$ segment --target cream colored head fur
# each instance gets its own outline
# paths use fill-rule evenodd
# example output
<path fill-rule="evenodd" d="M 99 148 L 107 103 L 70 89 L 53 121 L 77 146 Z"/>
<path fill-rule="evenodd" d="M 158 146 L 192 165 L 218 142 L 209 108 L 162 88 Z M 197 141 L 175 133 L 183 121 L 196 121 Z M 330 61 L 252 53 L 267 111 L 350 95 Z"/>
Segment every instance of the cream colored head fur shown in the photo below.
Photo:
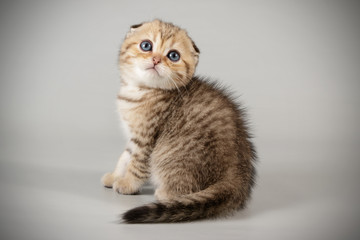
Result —
<path fill-rule="evenodd" d="M 189 36 L 186 31 L 170 23 L 163 22 L 159 20 L 154 21 L 132 26 L 130 31 L 126 36 L 124 43 L 122 45 L 119 58 L 119 64 L 122 80 L 127 84 L 144 87 L 167 89 L 175 89 L 185 85 L 190 81 L 194 74 L 196 66 L 198 62 L 199 54 L 199 50 Z M 142 43 L 145 44 L 146 49 L 142 48 Z M 172 60 L 169 54 L 173 55 Z"/>

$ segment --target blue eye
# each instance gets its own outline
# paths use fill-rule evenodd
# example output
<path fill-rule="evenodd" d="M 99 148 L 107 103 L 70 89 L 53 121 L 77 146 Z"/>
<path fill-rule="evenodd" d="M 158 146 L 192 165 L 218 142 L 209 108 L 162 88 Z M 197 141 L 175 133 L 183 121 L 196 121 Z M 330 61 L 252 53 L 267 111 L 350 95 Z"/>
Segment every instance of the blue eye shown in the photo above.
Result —
<path fill-rule="evenodd" d="M 167 56 L 171 61 L 175 62 L 179 60 L 180 58 L 180 54 L 176 51 L 170 51 Z"/>
<path fill-rule="evenodd" d="M 150 41 L 146 40 L 144 41 L 142 41 L 140 45 L 140 48 L 144 51 L 151 51 L 152 49 L 152 45 Z"/>

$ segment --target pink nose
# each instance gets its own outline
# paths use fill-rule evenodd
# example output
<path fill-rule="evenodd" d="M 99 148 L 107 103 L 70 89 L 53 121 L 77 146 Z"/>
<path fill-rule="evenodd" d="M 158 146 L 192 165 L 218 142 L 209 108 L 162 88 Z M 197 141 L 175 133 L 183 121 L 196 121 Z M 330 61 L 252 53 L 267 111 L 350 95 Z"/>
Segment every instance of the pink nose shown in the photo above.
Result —
<path fill-rule="evenodd" d="M 155 56 L 154 58 L 153 56 L 153 64 L 156 65 L 161 62 L 161 58 L 159 56 Z"/>

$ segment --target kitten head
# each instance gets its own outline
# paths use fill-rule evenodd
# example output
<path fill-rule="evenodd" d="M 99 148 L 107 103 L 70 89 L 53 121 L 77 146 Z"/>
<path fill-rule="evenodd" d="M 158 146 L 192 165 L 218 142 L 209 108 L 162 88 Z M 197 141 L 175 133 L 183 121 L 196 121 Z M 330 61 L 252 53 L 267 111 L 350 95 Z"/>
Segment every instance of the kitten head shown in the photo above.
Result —
<path fill-rule="evenodd" d="M 170 23 L 166 23 L 159 20 L 152 21 L 132 26 L 125 39 L 120 51 L 119 62 L 120 70 L 123 81 L 130 85 L 143 86 L 154 88 L 169 89 L 175 89 L 185 85 L 190 81 L 195 71 L 199 56 L 199 50 L 188 35 L 186 31 Z"/>

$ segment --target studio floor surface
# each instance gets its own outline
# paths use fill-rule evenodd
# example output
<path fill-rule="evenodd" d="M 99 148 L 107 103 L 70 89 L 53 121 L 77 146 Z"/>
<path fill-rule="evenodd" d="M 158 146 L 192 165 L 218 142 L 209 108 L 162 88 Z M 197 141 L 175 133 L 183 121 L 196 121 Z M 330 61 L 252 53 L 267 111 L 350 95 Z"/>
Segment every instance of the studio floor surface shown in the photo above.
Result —
<path fill-rule="evenodd" d="M 258 181 L 248 208 L 225 219 L 207 220 L 188 223 L 170 224 L 157 224 L 129 225 L 118 222 L 120 214 L 131 208 L 154 200 L 153 189 L 150 185 L 145 186 L 140 195 L 126 196 L 116 194 L 112 190 L 102 187 L 99 180 L 103 173 L 112 169 L 116 161 L 114 150 L 119 143 L 90 141 L 89 139 L 40 139 L 33 138 L 9 145 L 3 144 L 2 155 L 0 183 L 1 199 L 1 239 L 111 239 L 358 239 L 360 232 L 357 227 L 359 223 L 358 192 L 353 182 L 357 177 L 358 162 L 355 153 L 355 146 L 318 145 L 316 150 L 311 148 L 312 143 L 302 143 L 301 147 L 311 149 L 311 153 L 302 153 L 297 143 L 289 143 L 284 150 L 284 145 L 275 144 L 261 148 L 258 166 Z M 307 158 L 311 155 L 314 160 L 312 165 L 300 164 L 303 158 Z M 324 150 L 333 148 L 339 148 L 335 155 Z M 340 156 L 344 157 L 342 162 L 335 160 Z M 326 167 L 327 163 L 333 164 Z"/>

